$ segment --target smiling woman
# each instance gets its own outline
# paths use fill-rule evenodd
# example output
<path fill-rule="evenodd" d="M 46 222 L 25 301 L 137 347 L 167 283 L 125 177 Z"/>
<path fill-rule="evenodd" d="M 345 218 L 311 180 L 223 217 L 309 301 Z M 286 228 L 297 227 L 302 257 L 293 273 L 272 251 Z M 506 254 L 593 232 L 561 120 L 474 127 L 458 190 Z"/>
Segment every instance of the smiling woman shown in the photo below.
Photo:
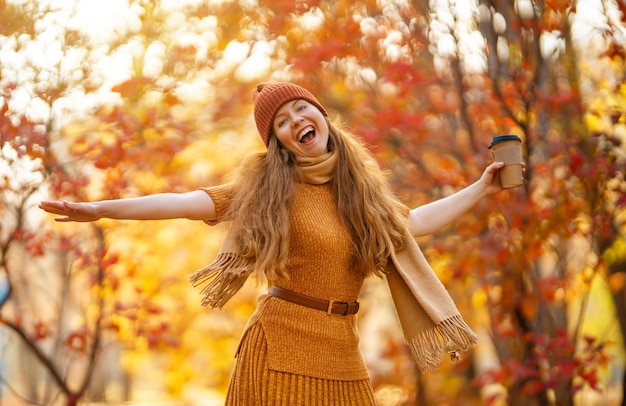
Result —
<path fill-rule="evenodd" d="M 279 141 L 288 149 L 298 156 L 302 157 L 307 156 L 315 157 L 327 151 L 327 145 L 329 134 L 329 128 L 324 116 L 319 109 L 315 108 L 312 104 L 304 100 L 297 100 L 293 102 L 287 103 L 280 108 L 276 114 L 273 125 L 274 133 Z"/>
<path fill-rule="evenodd" d="M 268 134 L 268 145 L 270 133 L 273 133 L 282 145 L 298 157 L 316 157 L 328 151 L 329 126 L 326 117 L 326 111 L 312 94 L 301 88 L 292 89 L 287 87 L 269 83 L 261 83 L 253 94 L 256 104 L 262 106 L 267 105 L 273 108 L 260 110 L 256 115 L 259 132 Z M 277 100 L 289 99 L 297 97 L 297 98 L 284 103 L 276 110 Z"/>
<path fill-rule="evenodd" d="M 279 401 L 291 405 L 373 405 L 375 400 L 367 369 L 360 351 L 355 314 L 359 311 L 358 295 L 367 276 L 384 276 L 387 280 L 406 340 L 420 369 L 426 371 L 436 369 L 442 353 L 449 352 L 453 360 L 476 343 L 477 337 L 465 323 L 447 292 L 426 261 L 413 236 L 433 232 L 454 220 L 484 196 L 502 190 L 495 175 L 503 163 L 497 162 L 489 165 L 479 180 L 447 198 L 410 210 L 396 199 L 374 157 L 356 136 L 329 123 L 325 108 L 311 92 L 291 82 L 260 83 L 253 92 L 255 123 L 268 151 L 252 155 L 243 162 L 234 182 L 185 193 L 163 193 L 134 198 L 78 203 L 53 201 L 40 203 L 43 210 L 59 215 L 57 221 L 93 221 L 104 217 L 118 219 L 155 219 L 184 218 L 202 220 L 210 225 L 230 221 L 230 230 L 215 260 L 189 277 L 193 286 L 202 286 L 202 304 L 219 309 L 238 292 L 252 274 L 266 280 L 271 288 L 258 298 L 258 306 L 248 323 L 236 353 L 237 361 L 228 390 L 226 404 L 273 405 Z"/>

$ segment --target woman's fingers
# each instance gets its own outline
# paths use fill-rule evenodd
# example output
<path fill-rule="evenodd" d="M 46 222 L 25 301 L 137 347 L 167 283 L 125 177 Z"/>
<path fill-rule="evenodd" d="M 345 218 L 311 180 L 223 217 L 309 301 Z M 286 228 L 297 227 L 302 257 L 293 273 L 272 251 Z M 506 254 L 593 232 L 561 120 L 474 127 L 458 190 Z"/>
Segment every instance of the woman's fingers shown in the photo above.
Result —
<path fill-rule="evenodd" d="M 39 208 L 47 212 L 54 214 L 64 214 L 64 213 L 66 209 L 62 202 L 56 201 L 44 201 L 39 204 Z"/>
<path fill-rule="evenodd" d="M 55 220 L 61 222 L 79 221 L 78 222 L 92 221 L 96 219 L 91 211 L 90 206 L 85 203 L 77 203 L 65 201 L 42 201 L 39 206 L 43 210 L 52 214 L 60 215 L 62 217 L 56 217 Z"/>

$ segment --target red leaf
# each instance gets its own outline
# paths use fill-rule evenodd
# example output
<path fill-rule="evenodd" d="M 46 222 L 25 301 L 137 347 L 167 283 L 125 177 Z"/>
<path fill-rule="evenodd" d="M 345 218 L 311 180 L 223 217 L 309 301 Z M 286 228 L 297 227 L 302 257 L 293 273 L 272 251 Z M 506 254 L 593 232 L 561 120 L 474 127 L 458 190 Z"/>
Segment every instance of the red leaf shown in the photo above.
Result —
<path fill-rule="evenodd" d="M 524 384 L 521 389 L 522 393 L 528 396 L 534 396 L 538 394 L 543 390 L 544 390 L 544 386 L 543 383 L 537 380 L 533 380 Z"/>
<path fill-rule="evenodd" d="M 69 334 L 64 343 L 71 349 L 79 353 L 84 353 L 87 348 L 87 335 L 85 331 L 76 331 Z"/>
<path fill-rule="evenodd" d="M 36 340 L 41 340 L 46 338 L 49 336 L 50 332 L 47 326 L 47 325 L 42 322 L 36 322 L 34 326 L 33 339 Z"/>

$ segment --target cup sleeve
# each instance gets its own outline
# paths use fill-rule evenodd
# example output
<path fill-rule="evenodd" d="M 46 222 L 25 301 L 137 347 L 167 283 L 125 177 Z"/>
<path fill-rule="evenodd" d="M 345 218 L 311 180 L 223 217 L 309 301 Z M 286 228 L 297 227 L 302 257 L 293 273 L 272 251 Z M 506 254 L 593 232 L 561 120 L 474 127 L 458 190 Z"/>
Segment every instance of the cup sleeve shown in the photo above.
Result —
<path fill-rule="evenodd" d="M 522 163 L 522 158 L 521 149 L 519 145 L 510 145 L 512 146 L 507 146 L 494 151 L 493 154 L 494 160 L 504 162 L 505 164 L 514 165 Z"/>

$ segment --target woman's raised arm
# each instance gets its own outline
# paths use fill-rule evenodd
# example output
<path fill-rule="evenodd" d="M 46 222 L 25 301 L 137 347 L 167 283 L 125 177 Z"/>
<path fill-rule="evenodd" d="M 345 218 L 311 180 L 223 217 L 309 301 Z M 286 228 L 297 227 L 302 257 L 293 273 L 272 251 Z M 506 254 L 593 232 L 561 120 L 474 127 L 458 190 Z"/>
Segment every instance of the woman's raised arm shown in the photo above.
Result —
<path fill-rule="evenodd" d="M 201 190 L 184 193 L 162 193 L 133 198 L 87 202 L 49 201 L 42 201 L 38 207 L 47 212 L 58 215 L 55 220 L 61 222 L 89 222 L 103 218 L 137 220 L 155 220 L 184 218 L 194 220 L 203 220 L 214 219 L 216 215 L 215 205 L 209 194 Z"/>
<path fill-rule="evenodd" d="M 501 162 L 494 162 L 485 169 L 479 180 L 465 188 L 451 195 L 416 208 L 411 210 L 408 218 L 410 232 L 415 236 L 421 236 L 431 234 L 449 224 L 472 207 L 483 197 L 503 190 L 496 175 L 497 171 L 505 165 Z"/>

